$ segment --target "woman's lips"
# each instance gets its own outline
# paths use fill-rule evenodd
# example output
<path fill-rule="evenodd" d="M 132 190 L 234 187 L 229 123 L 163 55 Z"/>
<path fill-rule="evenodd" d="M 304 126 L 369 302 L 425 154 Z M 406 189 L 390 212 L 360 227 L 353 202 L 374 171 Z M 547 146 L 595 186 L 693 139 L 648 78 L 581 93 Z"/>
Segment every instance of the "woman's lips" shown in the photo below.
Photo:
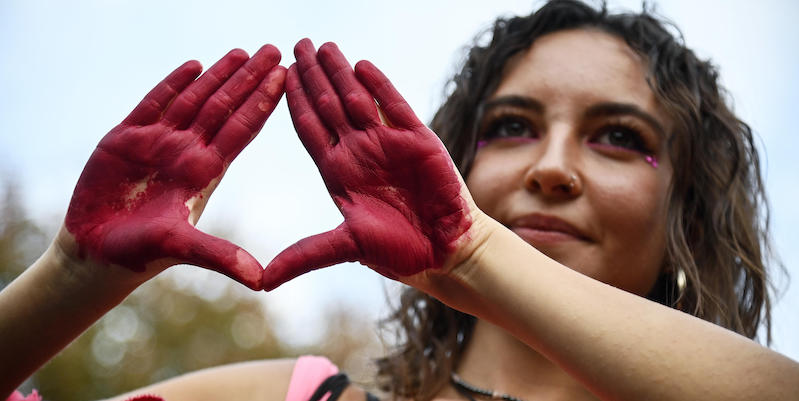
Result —
<path fill-rule="evenodd" d="M 510 229 L 527 242 L 533 245 L 539 245 L 554 244 L 569 241 L 576 241 L 580 239 L 570 234 L 558 231 L 542 230 L 524 227 L 514 227 Z"/>
<path fill-rule="evenodd" d="M 556 244 L 571 241 L 587 241 L 588 239 L 582 232 L 567 222 L 557 217 L 534 214 L 516 220 L 508 227 L 516 234 L 527 242 L 533 245 L 543 245 Z"/>

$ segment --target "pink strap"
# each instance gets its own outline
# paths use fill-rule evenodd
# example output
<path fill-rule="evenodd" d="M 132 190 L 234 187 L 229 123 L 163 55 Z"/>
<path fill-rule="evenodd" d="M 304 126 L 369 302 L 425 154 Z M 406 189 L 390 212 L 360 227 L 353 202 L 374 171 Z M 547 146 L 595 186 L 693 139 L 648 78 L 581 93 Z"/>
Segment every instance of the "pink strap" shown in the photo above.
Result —
<path fill-rule="evenodd" d="M 38 394 L 37 390 L 33 390 L 26 398 L 20 391 L 15 391 L 7 397 L 6 401 L 40 401 L 43 399 Z"/>
<path fill-rule="evenodd" d="M 285 401 L 308 401 L 315 391 L 321 384 L 327 378 L 338 373 L 338 368 L 326 358 L 317 356 L 300 356 L 296 362 L 292 374 Z M 328 396 L 326 394 L 321 401 L 326 401 Z"/>

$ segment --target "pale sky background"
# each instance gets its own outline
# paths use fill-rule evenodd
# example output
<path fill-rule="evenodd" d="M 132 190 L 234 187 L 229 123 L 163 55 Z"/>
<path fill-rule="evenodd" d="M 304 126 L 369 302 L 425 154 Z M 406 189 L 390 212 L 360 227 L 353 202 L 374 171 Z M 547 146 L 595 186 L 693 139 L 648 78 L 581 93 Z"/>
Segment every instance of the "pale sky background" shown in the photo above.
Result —
<path fill-rule="evenodd" d="M 335 40 L 352 62 L 369 58 L 389 76 L 423 120 L 428 122 L 442 98 L 442 88 L 472 37 L 499 15 L 528 13 L 540 2 L 520 1 L 316 1 L 187 1 L 119 0 L 70 1 L 4 0 L 0 5 L 0 173 L 20 184 L 29 214 L 53 227 L 62 219 L 81 169 L 99 139 L 122 119 L 151 87 L 184 61 L 197 58 L 207 67 L 235 46 L 252 53 L 267 42 L 281 49 L 285 67 L 293 61 L 292 47 L 302 37 L 310 37 L 316 45 Z M 681 28 L 688 45 L 720 66 L 724 84 L 733 96 L 736 111 L 757 132 L 772 209 L 773 232 L 777 251 L 795 282 L 778 281 L 784 291 L 775 308 L 774 348 L 799 361 L 799 247 L 794 245 L 799 235 L 799 212 L 796 207 L 799 137 L 794 130 L 799 98 L 799 24 L 799 1 L 697 1 L 660 1 L 656 8 Z M 283 100 L 257 139 L 241 154 L 210 201 L 199 227 L 223 227 L 265 265 L 279 251 L 302 237 L 335 227 L 342 220 L 327 194 L 312 162 L 297 140 Z M 384 310 L 386 281 L 360 265 L 343 265 L 307 275 L 264 297 L 271 310 L 277 312 L 288 337 L 306 341 L 321 313 L 333 305 L 346 305 L 375 317 Z M 640 9 L 640 1 L 610 1 L 612 6 Z"/>

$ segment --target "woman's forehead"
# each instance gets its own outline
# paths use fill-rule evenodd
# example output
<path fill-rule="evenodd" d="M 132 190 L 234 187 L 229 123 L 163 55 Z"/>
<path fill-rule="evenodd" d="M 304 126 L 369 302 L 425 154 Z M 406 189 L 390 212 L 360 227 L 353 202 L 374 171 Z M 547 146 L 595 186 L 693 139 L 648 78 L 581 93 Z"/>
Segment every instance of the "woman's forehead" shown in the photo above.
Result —
<path fill-rule="evenodd" d="M 633 106 L 652 116 L 667 133 L 671 131 L 671 120 L 661 106 L 649 83 L 647 62 L 621 38 L 598 29 L 582 28 L 554 32 L 538 38 L 529 49 L 509 59 L 497 88 L 487 101 L 510 96 L 527 98 L 541 105 L 544 112 L 557 110 L 559 114 L 583 115 L 586 110 L 601 104 L 617 104 Z"/>
<path fill-rule="evenodd" d="M 501 81 L 492 97 L 514 94 L 551 98 L 573 97 L 587 102 L 604 101 L 612 101 L 622 103 L 635 103 L 654 112 L 657 105 L 655 97 L 647 81 L 647 69 L 644 60 L 621 39 L 605 32 L 593 29 L 575 29 L 560 31 L 545 35 L 535 41 L 530 48 L 517 56 L 508 65 Z"/>

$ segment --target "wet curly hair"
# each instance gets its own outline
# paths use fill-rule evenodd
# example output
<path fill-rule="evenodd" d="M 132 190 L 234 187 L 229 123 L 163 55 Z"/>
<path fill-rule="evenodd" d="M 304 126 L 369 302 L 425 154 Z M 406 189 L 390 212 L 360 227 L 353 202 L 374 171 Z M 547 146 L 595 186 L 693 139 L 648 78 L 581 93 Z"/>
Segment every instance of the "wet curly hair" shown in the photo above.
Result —
<path fill-rule="evenodd" d="M 624 40 L 646 62 L 648 83 L 673 125 L 668 146 L 674 170 L 667 215 L 666 258 L 663 271 L 648 298 L 714 323 L 750 338 L 755 338 L 762 324 L 767 342 L 771 339 L 770 288 L 765 265 L 771 259 L 768 232 L 768 210 L 760 168 L 759 158 L 750 127 L 735 116 L 730 106 L 727 94 L 718 82 L 718 70 L 708 61 L 699 59 L 684 43 L 681 34 L 673 25 L 657 18 L 645 4 L 641 13 L 610 13 L 605 4 L 595 7 L 573 0 L 553 0 L 529 16 L 498 18 L 490 30 L 477 37 L 460 70 L 447 85 L 448 96 L 432 120 L 431 127 L 441 138 L 464 177 L 468 175 L 476 150 L 480 106 L 498 87 L 508 62 L 542 36 L 558 31 L 573 29 L 591 29 L 611 34 Z M 429 400 L 445 385 L 469 341 L 475 321 L 473 317 L 450 308 L 433 298 L 413 288 L 406 288 L 396 309 L 384 323 L 393 329 L 399 341 L 390 354 L 378 360 L 378 386 L 397 397 Z M 685 286 L 680 290 L 676 284 L 679 271 L 684 272 Z"/>

